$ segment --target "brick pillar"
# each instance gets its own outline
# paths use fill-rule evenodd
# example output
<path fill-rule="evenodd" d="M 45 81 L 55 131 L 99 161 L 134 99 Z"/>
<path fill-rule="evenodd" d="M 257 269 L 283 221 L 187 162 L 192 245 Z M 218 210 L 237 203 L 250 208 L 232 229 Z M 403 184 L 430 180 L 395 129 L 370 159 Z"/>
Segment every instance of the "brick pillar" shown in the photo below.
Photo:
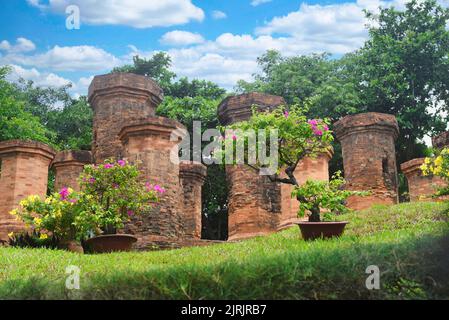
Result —
<path fill-rule="evenodd" d="M 92 163 L 92 156 L 90 151 L 81 151 L 65 150 L 67 151 L 58 152 L 55 157 L 52 163 L 52 166 L 55 170 L 55 190 L 59 190 L 64 187 L 70 187 L 79 192 L 79 186 L 78 179 L 83 170 L 85 165 Z"/>
<path fill-rule="evenodd" d="M 118 138 L 118 134 L 123 127 L 132 121 L 149 117 L 154 116 L 157 105 L 161 102 L 163 95 L 162 91 L 158 85 L 148 77 L 126 73 L 114 73 L 94 77 L 89 89 L 88 97 L 89 102 L 93 109 L 93 143 L 92 150 L 95 163 L 100 163 L 109 158 L 121 158 L 123 154 L 122 145 Z"/>
<path fill-rule="evenodd" d="M 401 164 L 401 169 L 407 179 L 409 188 L 410 201 L 415 201 L 424 200 L 420 196 L 429 197 L 435 193 L 437 188 L 445 186 L 446 182 L 442 178 L 432 175 L 424 176 L 421 171 L 420 167 L 424 162 L 424 158 L 418 158 L 406 162 Z"/>
<path fill-rule="evenodd" d="M 170 158 L 170 153 L 172 149 L 178 145 L 181 139 L 181 134 L 175 134 L 176 141 L 170 141 L 170 136 L 176 129 L 185 128 L 178 122 L 167 118 L 159 117 L 151 117 L 144 120 L 133 123 L 123 128 L 119 135 L 124 147 L 124 155 L 127 160 L 138 165 L 142 173 L 142 178 L 146 181 L 153 185 L 158 184 L 166 189 L 166 192 L 162 195 L 160 203 L 155 206 L 155 210 L 148 215 L 136 218 L 127 226 L 125 231 L 134 234 L 143 242 L 150 241 L 152 236 L 159 236 L 165 238 L 178 238 L 183 236 L 183 221 L 180 216 L 180 209 L 183 203 L 182 194 L 179 177 L 179 163 L 172 162 Z M 175 157 L 179 160 L 176 153 Z"/>
<path fill-rule="evenodd" d="M 371 191 L 371 195 L 364 197 L 357 197 L 355 196 L 348 198 L 347 206 L 353 209 L 359 210 L 371 207 L 374 204 L 394 204 L 398 202 L 398 192 L 397 171 L 395 151 L 395 144 L 399 131 L 397 121 L 394 115 L 370 112 L 347 116 L 334 123 L 334 132 L 342 147 L 343 163 L 347 189 L 352 190 L 362 190 Z"/>
<path fill-rule="evenodd" d="M 441 149 L 441 148 L 449 146 L 449 132 L 444 132 L 436 136 L 432 137 L 432 144 L 434 148 Z"/>
<path fill-rule="evenodd" d="M 245 165 L 226 165 L 226 172 L 229 189 L 228 224 L 229 240 L 236 240 L 269 233 L 277 230 L 278 221 L 281 209 L 281 188 L 279 184 L 271 182 L 268 177 L 259 175 L 255 170 Z M 271 110 L 286 103 L 282 97 L 258 93 L 250 93 L 229 97 L 223 100 L 218 108 L 218 115 L 221 125 L 227 125 L 241 121 L 248 120 L 252 114 L 252 106 L 257 105 L 259 111 Z"/>
<path fill-rule="evenodd" d="M 206 166 L 198 162 L 182 161 L 180 164 L 180 174 L 183 196 L 183 204 L 182 217 L 185 236 L 199 239 L 201 238 L 202 204 L 202 186 L 205 180 L 207 172 Z"/>
<path fill-rule="evenodd" d="M 55 154 L 54 150 L 45 144 L 33 141 L 9 140 L 0 142 L 0 158 L 1 162 L 0 183 L 0 239 L 6 239 L 8 233 L 23 230 L 23 224 L 15 220 L 15 218 L 8 213 L 18 207 L 20 201 L 28 196 L 33 195 L 45 196 L 47 191 L 48 171 L 49 165 Z"/>
<path fill-rule="evenodd" d="M 304 158 L 298 165 L 294 174 L 297 180 L 300 185 L 310 179 L 312 180 L 329 181 L 329 162 L 333 155 L 333 149 L 329 149 L 327 152 L 319 154 L 315 158 L 309 157 Z M 299 203 L 296 198 L 292 198 L 291 194 L 294 188 L 293 186 L 286 184 L 281 184 L 282 202 L 282 212 L 279 223 L 278 229 L 280 230 L 291 226 L 296 223 L 299 219 L 297 214 L 299 209 Z"/>

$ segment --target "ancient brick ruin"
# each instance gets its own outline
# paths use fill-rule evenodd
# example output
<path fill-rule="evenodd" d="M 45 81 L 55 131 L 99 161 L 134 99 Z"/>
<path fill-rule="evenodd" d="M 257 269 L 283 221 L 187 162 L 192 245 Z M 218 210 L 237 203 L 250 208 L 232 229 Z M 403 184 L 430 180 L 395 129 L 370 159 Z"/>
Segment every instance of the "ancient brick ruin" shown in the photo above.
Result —
<path fill-rule="evenodd" d="M 55 188 L 69 187 L 79 189 L 78 178 L 85 164 L 100 163 L 109 158 L 125 159 L 138 165 L 142 172 L 142 179 L 153 184 L 160 184 L 167 190 L 160 203 L 155 205 L 154 212 L 147 216 L 133 218 L 123 231 L 138 236 L 138 248 L 163 247 L 176 247 L 188 245 L 201 245 L 209 242 L 201 240 L 201 194 L 206 175 L 206 167 L 201 163 L 179 160 L 176 149 L 185 131 L 185 127 L 175 120 L 157 116 L 155 110 L 164 97 L 162 91 L 155 82 L 144 76 L 122 73 L 95 76 L 89 89 L 88 99 L 94 112 L 92 151 L 63 151 L 57 153 L 45 144 L 37 142 L 14 140 L 0 142 L 0 239 L 6 239 L 8 233 L 22 230 L 23 226 L 7 213 L 18 206 L 20 200 L 30 195 L 46 196 L 49 167 L 55 171 Z M 334 131 L 342 146 L 344 170 L 348 190 L 368 190 L 373 193 L 367 197 L 351 197 L 347 205 L 354 209 L 363 209 L 377 203 L 388 204 L 398 203 L 398 187 L 395 154 L 395 141 L 398 135 L 398 125 L 394 116 L 380 113 L 365 113 L 345 117 L 334 124 Z M 292 186 L 273 182 L 266 176 L 262 176 L 246 165 L 226 166 L 226 172 L 229 189 L 229 240 L 237 240 L 278 231 L 297 222 L 298 202 L 291 197 Z M 225 98 L 218 108 L 218 118 L 223 126 L 249 119 L 254 105 L 260 111 L 269 111 L 285 102 L 281 97 L 259 93 L 251 93 Z M 309 179 L 329 180 L 329 164 L 332 154 L 330 150 L 313 158 L 305 158 L 299 164 L 295 172 L 296 179 L 301 183 Z M 415 159 L 400 166 L 408 179 L 412 201 L 432 192 L 432 185 L 442 183 L 437 178 L 420 176 L 419 167 L 423 159 Z M 434 145 L 440 147 L 449 144 L 449 133 L 434 138 Z"/>
<path fill-rule="evenodd" d="M 374 204 L 394 204 L 398 202 L 398 186 L 395 147 L 395 140 L 397 139 L 399 131 L 397 120 L 393 115 L 371 112 L 347 116 L 341 119 L 334 124 L 334 132 L 341 145 L 343 158 L 344 174 L 346 181 L 346 188 L 350 190 L 357 190 L 361 191 L 366 190 L 372 193 L 368 196 L 364 197 L 354 196 L 348 198 L 348 207 L 358 210 L 367 208 Z"/>

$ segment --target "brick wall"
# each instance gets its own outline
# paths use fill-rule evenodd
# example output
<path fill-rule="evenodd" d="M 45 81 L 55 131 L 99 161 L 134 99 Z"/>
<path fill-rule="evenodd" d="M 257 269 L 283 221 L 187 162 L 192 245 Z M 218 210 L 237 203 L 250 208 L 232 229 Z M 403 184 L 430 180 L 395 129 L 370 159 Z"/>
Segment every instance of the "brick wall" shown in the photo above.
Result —
<path fill-rule="evenodd" d="M 350 197 L 347 204 L 351 208 L 358 210 L 370 207 L 374 204 L 394 204 L 398 202 L 398 190 L 397 173 L 395 151 L 395 142 L 399 131 L 397 121 L 394 115 L 371 112 L 347 116 L 338 121 L 334 125 L 334 132 L 341 143 L 345 178 L 347 182 L 346 188 L 350 190 L 366 190 L 371 192 L 371 195 L 366 197 Z"/>
<path fill-rule="evenodd" d="M 58 152 L 55 157 L 52 163 L 52 167 L 55 171 L 55 190 L 57 191 L 64 187 L 70 187 L 77 191 L 79 190 L 79 186 L 78 179 L 83 170 L 84 166 L 88 164 L 92 163 L 92 156 L 90 151 L 81 151 L 65 150 L 67 151 Z"/>
<path fill-rule="evenodd" d="M 10 211 L 18 207 L 20 201 L 30 195 L 38 195 L 44 197 L 47 191 L 48 171 L 49 165 L 55 154 L 52 148 L 40 142 L 15 140 L 0 142 L 0 157 L 1 161 L 0 184 L 0 239 L 6 239 L 8 233 L 21 231 L 24 227 L 22 223 L 16 221 L 14 217 L 9 214 Z"/>

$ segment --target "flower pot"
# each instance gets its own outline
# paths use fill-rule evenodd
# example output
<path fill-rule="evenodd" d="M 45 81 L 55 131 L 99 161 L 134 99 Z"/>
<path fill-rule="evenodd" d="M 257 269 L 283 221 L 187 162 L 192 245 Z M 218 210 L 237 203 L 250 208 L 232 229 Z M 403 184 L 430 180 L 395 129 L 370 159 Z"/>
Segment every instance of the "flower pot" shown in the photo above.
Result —
<path fill-rule="evenodd" d="M 80 254 L 84 253 L 83 246 L 82 248 L 81 244 L 75 241 L 71 240 L 61 240 L 59 244 L 58 243 L 58 248 L 61 249 L 76 253 L 80 253 Z"/>
<path fill-rule="evenodd" d="M 301 231 L 302 236 L 304 240 L 312 240 L 320 238 L 327 239 L 327 238 L 338 237 L 342 235 L 345 227 L 348 223 L 347 221 L 335 222 L 308 222 L 304 221 L 302 222 L 298 222 L 299 227 Z"/>
<path fill-rule="evenodd" d="M 130 251 L 132 248 L 132 244 L 136 242 L 137 238 L 133 236 L 125 234 L 109 234 L 107 235 L 102 235 L 91 238 L 86 240 L 86 244 L 93 253 L 103 253 L 123 251 Z"/>

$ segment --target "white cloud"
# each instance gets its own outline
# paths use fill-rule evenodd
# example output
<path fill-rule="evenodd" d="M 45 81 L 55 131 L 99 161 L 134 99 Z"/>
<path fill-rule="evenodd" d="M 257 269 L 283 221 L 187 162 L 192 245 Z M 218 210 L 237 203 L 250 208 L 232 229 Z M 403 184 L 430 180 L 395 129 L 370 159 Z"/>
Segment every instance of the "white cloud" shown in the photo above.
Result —
<path fill-rule="evenodd" d="M 59 14 L 65 14 L 66 7 L 70 5 L 75 5 L 80 8 L 81 22 L 94 25 L 124 25 L 139 28 L 162 27 L 184 24 L 193 20 L 201 22 L 204 18 L 204 13 L 202 9 L 192 4 L 191 0 L 165 0 L 161 1 L 145 0 L 104 0 L 100 1 L 94 0 L 51 0 L 47 1 L 37 0 L 27 0 L 30 5 L 37 7 L 44 11 L 47 11 Z"/>
<path fill-rule="evenodd" d="M 217 10 L 213 10 L 215 11 L 212 11 L 212 18 L 216 20 L 223 19 L 227 18 L 227 16 L 225 12 Z"/>
<path fill-rule="evenodd" d="M 251 5 L 255 7 L 256 6 L 258 6 L 265 3 L 271 2 L 273 0 L 252 0 L 251 3 Z"/>
<path fill-rule="evenodd" d="M 61 77 L 53 73 L 45 73 L 40 72 L 35 68 L 27 69 L 17 65 L 11 65 L 11 72 L 8 76 L 8 79 L 12 81 L 16 81 L 20 78 L 27 80 L 31 80 L 37 85 L 47 87 L 58 87 L 73 83 L 69 80 Z"/>
<path fill-rule="evenodd" d="M 94 71 L 109 70 L 120 64 L 119 59 L 102 49 L 96 47 L 83 45 L 85 46 L 56 46 L 44 53 L 39 54 L 29 55 L 10 53 L 0 58 L 0 64 L 16 64 L 48 69 L 56 71 Z"/>
<path fill-rule="evenodd" d="M 32 41 L 22 37 L 20 37 L 16 39 L 16 43 L 14 45 L 10 44 L 7 40 L 4 40 L 0 42 L 0 50 L 13 53 L 28 52 L 33 51 L 36 49 L 35 45 Z"/>
<path fill-rule="evenodd" d="M 161 43 L 167 45 L 182 46 L 202 43 L 205 41 L 203 37 L 199 34 L 186 31 L 177 30 L 173 30 L 175 31 L 168 32 L 163 35 L 160 40 Z"/>

